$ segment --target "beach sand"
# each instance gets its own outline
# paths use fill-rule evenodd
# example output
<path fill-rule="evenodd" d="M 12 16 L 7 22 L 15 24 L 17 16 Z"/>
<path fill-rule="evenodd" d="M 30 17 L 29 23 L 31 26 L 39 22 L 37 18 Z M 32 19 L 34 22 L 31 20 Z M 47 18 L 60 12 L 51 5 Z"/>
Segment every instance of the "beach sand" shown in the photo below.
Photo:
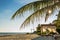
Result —
<path fill-rule="evenodd" d="M 15 34 L 13 35 L 12 35 L 0 36 L 0 40 L 30 40 L 39 36 L 35 34 Z"/>
<path fill-rule="evenodd" d="M 30 40 L 40 37 L 42 36 L 40 36 L 36 34 L 13 34 L 15 35 L 10 35 L 0 36 L 0 40 Z M 55 40 L 60 40 L 60 36 L 58 35 L 54 36 L 56 37 L 53 36 Z M 49 35 L 47 36 L 44 37 L 47 38 L 48 38 Z M 43 38 L 43 36 L 41 37 Z M 48 40 L 50 39 L 46 39 Z"/>

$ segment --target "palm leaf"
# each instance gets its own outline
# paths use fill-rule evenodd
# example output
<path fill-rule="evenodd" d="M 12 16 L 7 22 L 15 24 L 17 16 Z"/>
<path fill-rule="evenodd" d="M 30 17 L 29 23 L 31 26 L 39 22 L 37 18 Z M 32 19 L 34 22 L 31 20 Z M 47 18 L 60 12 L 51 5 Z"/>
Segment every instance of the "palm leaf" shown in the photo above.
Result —
<path fill-rule="evenodd" d="M 52 12 L 51 14 L 48 13 L 46 13 L 45 21 L 45 23 L 48 18 L 53 12 L 53 10 L 57 7 L 60 8 L 60 1 L 56 3 L 55 2 L 54 6 L 53 6 L 50 8 L 49 8 Z"/>
<path fill-rule="evenodd" d="M 44 12 L 46 12 L 50 7 L 52 10 L 56 8 L 56 6 L 60 6 L 56 4 L 60 4 L 60 2 L 56 3 L 54 5 L 51 5 L 47 7 L 44 7 L 44 8 L 40 9 L 35 12 L 28 17 L 23 23 L 20 28 L 27 26 L 28 24 L 30 24 L 30 23 L 34 23 L 34 20 L 37 20 L 40 21 L 40 18 Z M 52 14 L 48 14 L 48 16 Z M 46 19 L 48 18 L 48 17 Z M 47 16 L 47 15 L 46 15 Z"/>
<path fill-rule="evenodd" d="M 60 10 L 57 16 L 57 20 L 54 20 L 52 23 L 56 24 L 60 22 Z"/>
<path fill-rule="evenodd" d="M 53 22 L 58 28 L 60 25 L 60 20 L 54 20 Z"/>
<path fill-rule="evenodd" d="M 38 11 L 36 10 L 41 9 L 47 6 L 47 3 L 49 5 L 53 5 L 53 1 L 49 0 L 48 2 L 46 1 L 39 1 L 33 2 L 23 6 L 23 7 L 18 9 L 13 15 L 11 19 L 13 19 L 19 15 L 20 16 L 22 16 L 24 13 L 25 12 L 28 10 L 30 11 L 33 10 L 33 12 Z"/>

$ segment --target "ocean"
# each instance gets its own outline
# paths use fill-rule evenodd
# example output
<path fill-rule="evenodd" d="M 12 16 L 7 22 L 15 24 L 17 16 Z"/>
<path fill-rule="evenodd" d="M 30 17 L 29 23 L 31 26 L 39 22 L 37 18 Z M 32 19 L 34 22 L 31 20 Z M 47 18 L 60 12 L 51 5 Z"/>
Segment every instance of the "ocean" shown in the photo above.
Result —
<path fill-rule="evenodd" d="M 6 36 L 10 35 L 21 34 L 27 34 L 25 33 L 16 33 L 18 32 L 11 33 L 13 32 L 7 33 L 9 32 L 2 32 L 4 33 L 0 32 L 0 36 Z"/>

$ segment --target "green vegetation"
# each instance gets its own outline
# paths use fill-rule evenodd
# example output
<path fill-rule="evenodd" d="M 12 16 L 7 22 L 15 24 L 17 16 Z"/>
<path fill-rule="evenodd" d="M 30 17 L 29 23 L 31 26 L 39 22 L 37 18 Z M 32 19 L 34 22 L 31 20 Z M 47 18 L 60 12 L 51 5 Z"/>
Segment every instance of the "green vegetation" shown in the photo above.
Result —
<path fill-rule="evenodd" d="M 41 35 L 41 31 L 37 31 L 36 34 Z"/>
<path fill-rule="evenodd" d="M 36 34 L 41 35 L 41 27 L 39 23 L 36 31 Z"/>
<path fill-rule="evenodd" d="M 41 30 L 42 27 L 39 25 L 41 24 L 39 24 L 36 31 L 33 32 L 39 35 L 46 35 L 55 34 L 55 33 L 51 31 L 51 33 L 47 28 L 44 32 L 42 28 Z"/>
<path fill-rule="evenodd" d="M 56 29 L 59 34 L 60 34 L 60 29 L 58 28 Z"/>
<path fill-rule="evenodd" d="M 57 16 L 57 20 L 54 20 L 53 22 L 56 26 L 57 29 L 56 29 L 59 34 L 60 34 L 60 10 Z"/>

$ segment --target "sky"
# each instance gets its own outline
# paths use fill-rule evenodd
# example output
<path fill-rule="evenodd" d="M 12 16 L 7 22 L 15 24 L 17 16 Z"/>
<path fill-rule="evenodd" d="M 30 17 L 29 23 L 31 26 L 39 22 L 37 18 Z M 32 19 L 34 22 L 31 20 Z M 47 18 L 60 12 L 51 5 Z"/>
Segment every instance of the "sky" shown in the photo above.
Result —
<path fill-rule="evenodd" d="M 31 32 L 32 27 L 25 27 L 27 28 L 20 30 L 20 28 L 19 30 L 20 26 L 24 20 L 24 18 L 20 18 L 22 19 L 18 18 L 14 19 L 16 20 L 11 20 L 12 15 L 20 8 L 25 5 L 31 2 L 35 1 L 37 0 L 0 0 L 0 32 Z M 54 15 L 55 16 L 48 20 L 50 21 L 46 22 L 48 23 L 52 20 L 57 18 L 54 17 L 56 16 Z M 42 21 L 42 23 L 43 23 L 43 22 Z"/>

